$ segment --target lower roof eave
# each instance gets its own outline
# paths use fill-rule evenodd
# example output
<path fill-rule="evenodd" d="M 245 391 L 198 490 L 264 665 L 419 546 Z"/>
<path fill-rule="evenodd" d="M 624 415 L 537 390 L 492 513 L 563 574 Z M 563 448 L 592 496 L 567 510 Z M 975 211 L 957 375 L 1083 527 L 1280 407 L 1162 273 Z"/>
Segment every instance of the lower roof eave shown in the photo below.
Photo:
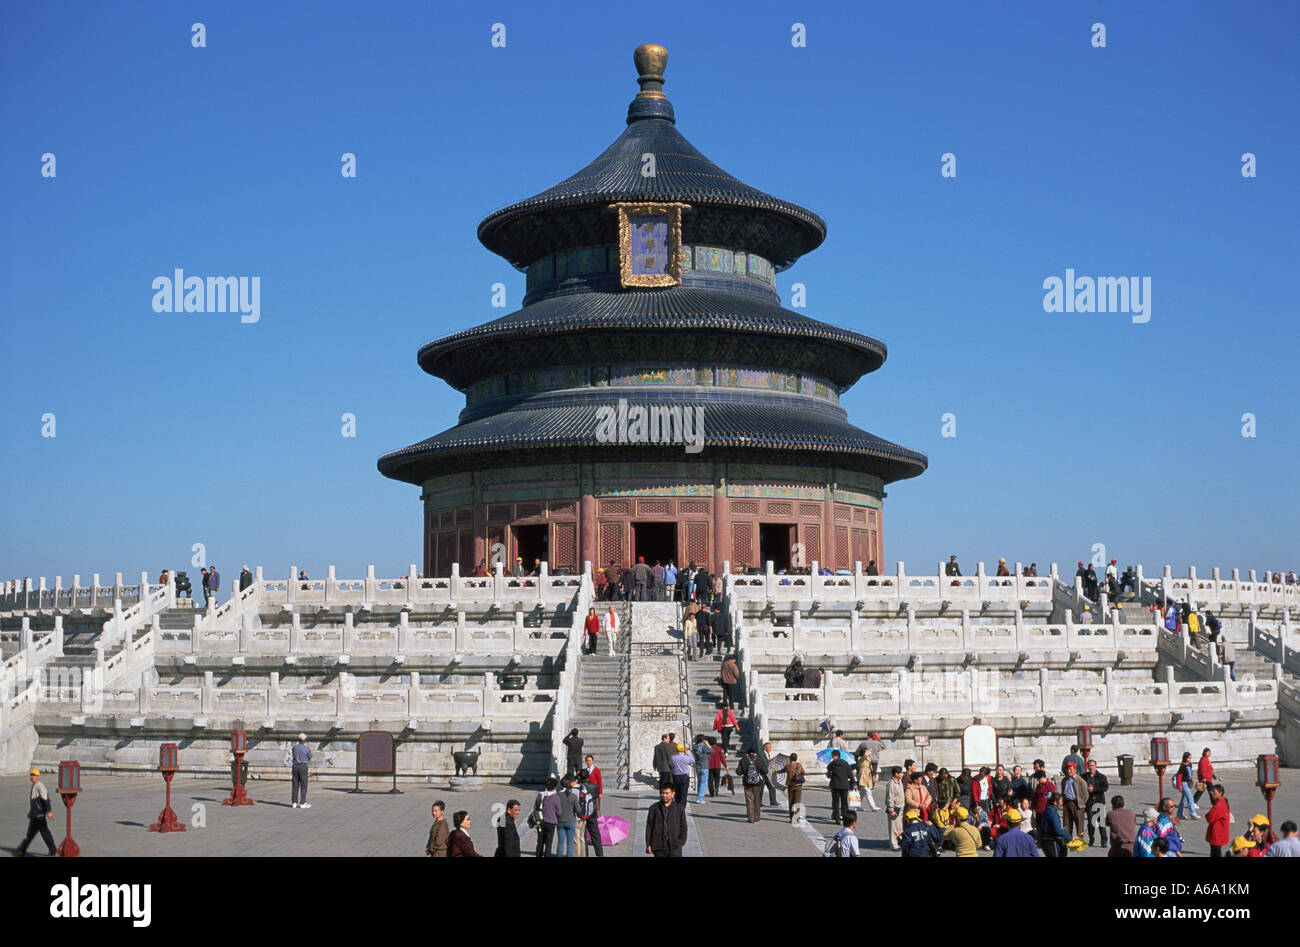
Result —
<path fill-rule="evenodd" d="M 811 463 L 855 470 L 880 477 L 885 484 L 918 476 L 928 468 L 927 456 L 901 447 L 896 451 L 828 444 L 798 444 L 779 439 L 767 441 L 749 437 L 743 440 L 706 438 L 701 452 L 686 453 L 683 444 L 638 446 L 560 439 L 527 443 L 446 443 L 435 446 L 418 444 L 381 456 L 376 466 L 383 476 L 419 486 L 436 475 L 515 464 L 525 461 L 554 462 L 557 449 L 573 452 L 575 461 L 661 461 L 667 459 L 769 462 L 774 464 Z M 761 452 L 764 457 L 753 457 L 750 452 Z"/>

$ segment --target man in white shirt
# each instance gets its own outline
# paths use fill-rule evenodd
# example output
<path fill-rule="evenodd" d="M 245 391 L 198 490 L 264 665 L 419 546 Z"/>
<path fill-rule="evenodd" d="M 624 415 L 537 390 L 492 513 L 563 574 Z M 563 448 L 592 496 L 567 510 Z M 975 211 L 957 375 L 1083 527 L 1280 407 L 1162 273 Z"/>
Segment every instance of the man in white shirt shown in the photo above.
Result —
<path fill-rule="evenodd" d="M 840 857 L 860 857 L 858 840 L 854 832 L 857 820 L 857 813 L 851 810 L 843 817 L 844 827 L 835 836 L 838 841 Z"/>
<path fill-rule="evenodd" d="M 1283 837 L 1272 844 L 1268 849 L 1264 857 L 1300 857 L 1300 840 L 1297 836 L 1297 826 L 1295 822 L 1288 820 L 1279 827 Z"/>

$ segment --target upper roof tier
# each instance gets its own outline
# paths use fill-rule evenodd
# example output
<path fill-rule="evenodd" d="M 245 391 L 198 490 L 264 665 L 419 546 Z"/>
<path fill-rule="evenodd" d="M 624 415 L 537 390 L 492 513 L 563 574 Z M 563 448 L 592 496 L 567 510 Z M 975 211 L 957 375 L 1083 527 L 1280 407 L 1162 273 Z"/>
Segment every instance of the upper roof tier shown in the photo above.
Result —
<path fill-rule="evenodd" d="M 572 247 L 608 243 L 615 224 L 607 209 L 610 203 L 644 201 L 687 203 L 692 207 L 683 223 L 684 242 L 743 247 L 770 260 L 778 270 L 788 267 L 800 256 L 819 246 L 826 237 L 826 223 L 810 210 L 772 196 L 732 177 L 699 152 L 675 127 L 674 109 L 662 91 L 667 54 L 663 47 L 647 43 L 633 53 L 642 90 L 628 107 L 627 128 L 602 154 L 576 174 L 537 195 L 490 213 L 478 226 L 479 241 L 520 269 L 546 254 Z M 654 175 L 645 175 L 645 155 L 653 155 Z"/>

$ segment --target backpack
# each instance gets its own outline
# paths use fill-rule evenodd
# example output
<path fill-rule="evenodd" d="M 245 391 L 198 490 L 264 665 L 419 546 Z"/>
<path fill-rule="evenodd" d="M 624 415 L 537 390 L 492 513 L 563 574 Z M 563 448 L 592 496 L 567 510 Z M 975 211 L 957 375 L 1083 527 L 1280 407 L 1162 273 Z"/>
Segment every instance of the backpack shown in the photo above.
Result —
<path fill-rule="evenodd" d="M 823 857 L 842 857 L 841 845 L 841 841 L 847 829 L 842 829 L 828 840 L 825 845 L 822 853 Z"/>
<path fill-rule="evenodd" d="M 742 781 L 744 785 L 761 785 L 763 782 L 763 776 L 759 769 L 756 761 L 752 761 L 747 758 L 745 762 L 747 767 L 742 775 Z"/>
<path fill-rule="evenodd" d="M 595 811 L 595 807 L 594 798 L 584 785 L 580 785 L 578 789 L 577 814 L 579 818 L 586 819 L 591 817 Z"/>

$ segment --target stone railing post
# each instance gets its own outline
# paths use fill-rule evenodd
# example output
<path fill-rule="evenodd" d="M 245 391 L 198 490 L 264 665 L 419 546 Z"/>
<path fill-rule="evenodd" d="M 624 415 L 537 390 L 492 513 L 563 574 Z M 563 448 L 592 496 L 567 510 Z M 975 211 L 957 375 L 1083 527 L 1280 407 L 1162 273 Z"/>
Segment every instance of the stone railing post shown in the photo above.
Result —
<path fill-rule="evenodd" d="M 466 623 L 466 613 L 462 610 L 458 610 L 456 614 L 456 623 L 454 639 L 454 651 L 463 653 L 468 647 L 468 635 Z M 522 623 L 522 613 L 517 613 L 517 623 Z"/>
<path fill-rule="evenodd" d="M 962 639 L 964 649 L 969 652 L 975 650 L 974 635 L 974 627 L 970 621 L 969 609 L 963 606 L 960 616 Z"/>
<path fill-rule="evenodd" d="M 914 605 L 910 603 L 906 607 L 907 649 L 907 653 L 911 655 L 916 653 L 918 641 L 917 639 L 918 631 L 916 623 L 916 617 Z"/>
<path fill-rule="evenodd" d="M 364 587 L 364 602 L 368 604 L 375 602 L 377 590 L 377 585 L 375 577 L 375 568 L 373 564 L 369 564 L 366 568 Z"/>
<path fill-rule="evenodd" d="M 804 637 L 800 610 L 796 608 L 792 610 L 792 622 L 791 633 L 792 649 L 796 655 L 803 652 L 804 648 Z"/>
<path fill-rule="evenodd" d="M 301 643 L 301 615 L 295 610 L 291 616 L 289 632 L 289 654 L 295 656 L 298 654 Z"/>
<path fill-rule="evenodd" d="M 397 635 L 397 652 L 404 655 L 407 651 L 410 643 L 409 611 L 404 610 L 399 613 Z"/>
<path fill-rule="evenodd" d="M 24 615 L 21 620 L 21 625 L 19 641 L 19 648 L 28 654 L 28 659 L 29 666 L 31 661 L 30 654 L 32 647 L 32 632 L 30 622 L 30 617 Z"/>
<path fill-rule="evenodd" d="M 50 657 L 60 657 L 64 655 L 63 645 L 64 641 L 63 615 L 56 615 L 54 619 L 53 639 L 53 651 Z"/>
<path fill-rule="evenodd" d="M 912 712 L 913 704 L 911 672 L 901 667 L 897 672 L 899 707 L 899 717 L 906 717 Z"/>
<path fill-rule="evenodd" d="M 1167 689 L 1168 707 L 1172 712 L 1176 707 L 1175 671 L 1172 666 L 1166 667 L 1165 680 Z"/>
<path fill-rule="evenodd" d="M 1103 679 L 1106 699 L 1105 701 L 1107 714 L 1113 713 L 1116 705 L 1115 688 L 1113 674 L 1113 669 L 1109 667 L 1103 667 Z"/>
<path fill-rule="evenodd" d="M 1050 714 L 1049 697 L 1049 683 L 1048 670 L 1045 668 L 1040 668 L 1038 672 L 1038 686 L 1040 694 L 1040 710 L 1045 715 Z"/>
<path fill-rule="evenodd" d="M 765 564 L 765 594 L 766 598 L 770 599 L 774 598 L 776 588 L 774 574 L 774 562 L 768 559 Z"/>
<path fill-rule="evenodd" d="M 341 648 L 343 654 L 351 655 L 353 646 L 354 634 L 354 615 L 353 611 L 349 609 L 344 615 L 344 620 L 341 635 Z"/>
<path fill-rule="evenodd" d="M 204 671 L 200 703 L 200 712 L 208 716 L 214 712 L 215 697 L 214 672 L 210 671 Z"/>
<path fill-rule="evenodd" d="M 336 684 L 336 704 L 337 706 L 336 717 L 347 717 L 349 710 L 349 676 L 348 672 L 339 672 Z"/>
<path fill-rule="evenodd" d="M 420 681 L 420 672 L 412 671 L 409 676 L 408 693 L 408 718 L 417 719 L 422 715 Z"/>
<path fill-rule="evenodd" d="M 294 603 L 297 599 L 297 578 L 298 570 L 296 566 L 291 565 L 289 572 L 289 581 L 287 587 L 287 602 Z"/>
<path fill-rule="evenodd" d="M 336 579 L 336 567 L 330 564 L 327 568 L 327 574 L 324 591 L 324 600 L 327 605 L 332 602 L 337 598 Z"/>
<path fill-rule="evenodd" d="M 407 600 L 408 605 L 413 608 L 416 602 L 417 580 L 417 566 L 414 564 L 409 564 L 406 584 Z"/>
<path fill-rule="evenodd" d="M 278 715 L 280 708 L 280 687 L 279 682 L 280 676 L 278 671 L 272 671 L 269 675 L 269 681 L 267 697 L 267 705 L 268 717 L 273 719 Z"/>
<path fill-rule="evenodd" d="M 92 574 L 92 581 L 90 607 L 93 608 L 98 606 L 101 592 L 100 577 L 99 572 Z M 30 590 L 30 580 L 28 580 L 28 587 Z"/>

